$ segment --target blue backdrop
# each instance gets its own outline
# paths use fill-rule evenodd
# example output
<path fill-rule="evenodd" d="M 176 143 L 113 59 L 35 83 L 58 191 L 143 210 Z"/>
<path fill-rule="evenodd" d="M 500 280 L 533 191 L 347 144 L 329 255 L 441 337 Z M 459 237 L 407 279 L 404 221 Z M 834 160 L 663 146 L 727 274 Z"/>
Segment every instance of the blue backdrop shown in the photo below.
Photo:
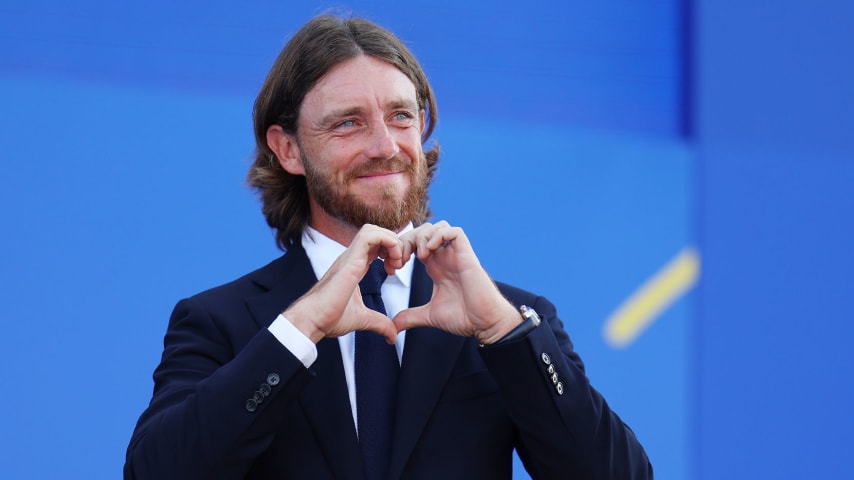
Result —
<path fill-rule="evenodd" d="M 431 195 L 434 215 L 464 227 L 491 275 L 549 296 L 557 305 L 593 382 L 644 442 L 660 478 L 757 478 L 773 464 L 774 478 L 831 478 L 844 471 L 833 461 L 850 446 L 851 416 L 841 414 L 854 398 L 843 372 L 853 366 L 848 350 L 852 257 L 852 149 L 841 138 L 851 120 L 851 70 L 834 54 L 852 43 L 841 30 L 854 16 L 849 6 L 817 12 L 788 0 L 789 16 L 769 7 L 731 16 L 736 7 L 702 2 L 551 1 L 508 4 L 441 2 L 422 7 L 377 0 L 344 7 L 395 30 L 421 59 L 438 95 L 443 156 Z M 3 310 L 0 478 L 117 478 L 135 420 L 147 404 L 169 314 L 176 300 L 237 277 L 279 255 L 255 199 L 243 181 L 252 151 L 251 106 L 265 73 L 290 34 L 312 15 L 340 4 L 313 2 L 111 2 L 0 4 L 0 159 L 3 173 L 0 194 L 0 304 Z M 819 19 L 822 30 L 803 29 L 800 41 L 786 35 L 792 26 L 807 25 Z"/>

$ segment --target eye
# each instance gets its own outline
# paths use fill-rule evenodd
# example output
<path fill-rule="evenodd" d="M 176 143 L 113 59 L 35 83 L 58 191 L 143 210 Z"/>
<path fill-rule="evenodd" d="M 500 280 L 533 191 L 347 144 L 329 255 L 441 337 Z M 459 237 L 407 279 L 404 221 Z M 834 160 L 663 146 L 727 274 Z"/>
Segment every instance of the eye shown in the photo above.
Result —
<path fill-rule="evenodd" d="M 393 118 L 394 122 L 401 124 L 406 124 L 406 125 L 410 124 L 415 117 L 415 115 L 408 111 L 398 111 L 393 114 Z"/>
<path fill-rule="evenodd" d="M 356 126 L 356 121 L 352 119 L 348 119 L 341 122 L 336 125 L 336 128 L 345 128 L 352 127 Z"/>

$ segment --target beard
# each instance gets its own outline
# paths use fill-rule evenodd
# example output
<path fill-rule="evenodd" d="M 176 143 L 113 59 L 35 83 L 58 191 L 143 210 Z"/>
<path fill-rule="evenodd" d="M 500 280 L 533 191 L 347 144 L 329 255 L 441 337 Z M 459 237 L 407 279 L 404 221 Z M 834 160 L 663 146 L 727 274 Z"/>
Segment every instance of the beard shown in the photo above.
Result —
<path fill-rule="evenodd" d="M 325 212 L 341 221 L 357 228 L 367 224 L 373 224 L 397 232 L 416 217 L 426 201 L 428 185 L 426 159 L 423 154 L 415 165 L 396 156 L 391 158 L 371 161 L 344 173 L 342 178 L 320 168 L 304 154 L 304 150 L 300 150 L 309 194 Z M 409 176 L 410 183 L 403 195 L 399 196 L 395 186 L 387 186 L 380 189 L 379 194 L 380 200 L 371 204 L 348 190 L 350 182 L 360 176 L 382 171 L 401 171 Z"/>

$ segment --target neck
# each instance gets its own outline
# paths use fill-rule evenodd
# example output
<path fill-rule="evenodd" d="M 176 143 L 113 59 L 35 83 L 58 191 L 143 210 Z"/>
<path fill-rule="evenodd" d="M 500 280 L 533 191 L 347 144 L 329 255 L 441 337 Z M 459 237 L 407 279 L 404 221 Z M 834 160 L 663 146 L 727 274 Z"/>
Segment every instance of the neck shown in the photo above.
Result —
<path fill-rule="evenodd" d="M 326 217 L 324 218 L 315 220 L 313 217 L 310 222 L 310 226 L 319 232 L 340 244 L 348 248 L 360 228 L 332 217 Z"/>

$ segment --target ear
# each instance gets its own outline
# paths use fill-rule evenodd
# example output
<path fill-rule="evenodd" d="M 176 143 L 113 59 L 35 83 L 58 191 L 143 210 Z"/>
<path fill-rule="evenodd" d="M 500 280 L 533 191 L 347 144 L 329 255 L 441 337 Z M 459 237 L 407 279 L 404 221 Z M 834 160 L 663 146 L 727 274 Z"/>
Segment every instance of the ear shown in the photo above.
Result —
<path fill-rule="evenodd" d="M 305 171 L 302 162 L 298 143 L 295 136 L 287 133 L 283 129 L 280 125 L 273 125 L 268 128 L 266 135 L 267 145 L 276 156 L 280 164 L 285 171 L 294 175 L 305 175 Z"/>
<path fill-rule="evenodd" d="M 426 116 L 426 112 L 423 108 L 419 110 L 420 122 L 420 130 L 419 134 L 423 136 L 426 126 L 425 122 Z"/>

